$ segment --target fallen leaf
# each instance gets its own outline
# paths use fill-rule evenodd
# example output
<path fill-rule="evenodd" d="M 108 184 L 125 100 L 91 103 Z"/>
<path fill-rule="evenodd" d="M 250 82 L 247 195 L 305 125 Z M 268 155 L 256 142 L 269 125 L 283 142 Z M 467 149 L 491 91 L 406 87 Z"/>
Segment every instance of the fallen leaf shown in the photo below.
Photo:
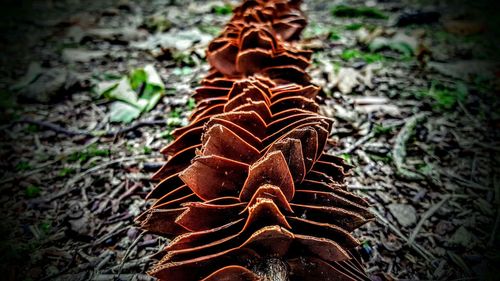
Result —
<path fill-rule="evenodd" d="M 110 112 L 110 121 L 128 123 L 140 116 L 141 112 L 151 111 L 165 93 L 165 86 L 153 65 L 147 65 L 143 68 L 137 69 L 131 72 L 129 76 L 124 76 L 118 81 L 104 81 L 97 84 L 94 91 L 100 96 L 103 96 L 110 100 L 116 101 L 111 105 Z"/>
<path fill-rule="evenodd" d="M 112 103 L 110 107 L 110 121 L 115 122 L 129 123 L 140 116 L 141 112 L 141 110 L 136 107 L 126 103 L 117 101 L 117 102 Z"/>
<path fill-rule="evenodd" d="M 117 86 L 108 91 L 105 92 L 104 95 L 107 98 L 111 100 L 116 100 L 121 101 L 137 106 L 139 105 L 137 101 L 137 94 L 132 88 L 130 84 L 129 79 L 125 76 L 118 82 Z"/>

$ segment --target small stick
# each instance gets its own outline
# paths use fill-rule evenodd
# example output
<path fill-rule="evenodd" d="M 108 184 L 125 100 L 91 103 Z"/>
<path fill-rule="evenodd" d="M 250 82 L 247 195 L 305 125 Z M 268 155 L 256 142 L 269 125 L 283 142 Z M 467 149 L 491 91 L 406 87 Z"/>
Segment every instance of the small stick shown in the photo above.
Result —
<path fill-rule="evenodd" d="M 34 168 L 30 171 L 20 175 L 16 175 L 12 177 L 0 180 L 0 192 L 3 188 L 3 184 L 20 178 L 24 178 L 30 176 L 39 172 L 44 168 L 52 165 L 62 160 L 74 152 L 74 151 L 72 151 L 57 156 L 55 160 L 50 161 L 46 162 L 39 166 Z M 80 149 L 76 150 L 75 151 L 78 151 L 84 149 L 97 141 L 97 138 L 94 138 L 82 147 Z"/>
<path fill-rule="evenodd" d="M 125 253 L 125 254 L 120 264 L 120 266 L 117 275 L 113 278 L 116 280 L 118 279 L 122 271 L 123 267 L 124 264 L 133 247 L 135 247 L 139 241 L 147 232 L 147 229 L 140 234 L 138 236 L 129 247 Z"/>
<path fill-rule="evenodd" d="M 26 118 L 14 122 L 13 124 L 18 123 L 23 123 L 36 125 L 53 131 L 57 133 L 61 133 L 70 136 L 76 136 L 80 135 L 91 136 L 95 136 L 91 133 L 86 131 L 81 130 L 77 130 L 67 129 L 65 128 L 50 122 Z"/>
<path fill-rule="evenodd" d="M 74 130 L 65 128 L 53 123 L 45 121 L 31 119 L 29 118 L 25 118 L 14 122 L 12 124 L 19 123 L 33 124 L 53 131 L 57 133 L 61 133 L 70 136 L 77 136 L 81 135 L 93 137 L 110 137 L 118 135 L 121 135 L 145 126 L 150 126 L 163 125 L 167 124 L 167 120 L 140 121 L 133 124 L 129 126 L 116 130 L 100 132 L 101 131 L 96 131 Z"/>
<path fill-rule="evenodd" d="M 395 226 L 384 218 L 381 214 L 376 211 L 375 209 L 371 208 L 371 212 L 376 215 L 379 220 L 388 226 L 392 230 L 411 247 L 424 258 L 429 262 L 435 259 L 434 255 L 429 252 L 419 245 L 414 242 L 413 243 L 409 243 L 409 239 Z"/>
<path fill-rule="evenodd" d="M 383 187 L 371 186 L 351 185 L 353 186 L 349 185 L 346 187 L 350 190 L 386 190 Z"/>
<path fill-rule="evenodd" d="M 75 187 L 74 188 L 74 184 L 85 176 L 85 175 L 93 173 L 93 172 L 101 170 L 107 166 L 122 162 L 132 160 L 136 160 L 145 159 L 148 157 L 145 155 L 137 155 L 135 156 L 118 158 L 93 167 L 89 169 L 74 176 L 74 177 L 67 181 L 67 182 L 64 189 L 59 192 L 54 194 L 45 200 L 47 201 L 51 201 L 67 193 L 72 191 Z"/>
<path fill-rule="evenodd" d="M 428 219 L 451 197 L 450 195 L 445 195 L 442 200 L 433 206 L 423 214 L 420 220 L 410 236 L 408 240 L 408 243 L 413 243 L 421 228 L 424 222 Z"/>
<path fill-rule="evenodd" d="M 355 150 L 360 146 L 367 142 L 369 140 L 374 137 L 375 134 L 372 130 L 371 132 L 361 138 L 354 143 L 354 144 L 347 148 L 343 150 L 336 153 L 334 154 L 339 155 L 352 153 Z"/>
<path fill-rule="evenodd" d="M 85 248 L 91 246 L 95 246 L 100 244 L 110 238 L 128 229 L 129 227 L 126 226 L 119 229 L 118 228 L 123 225 L 123 223 L 119 223 L 115 228 L 106 235 L 100 238 L 93 243 L 84 245 L 81 247 L 79 248 Z"/>
<path fill-rule="evenodd" d="M 491 188 L 472 181 L 465 179 L 462 177 L 461 176 L 442 171 L 441 174 L 450 178 L 471 188 L 484 191 L 489 191 L 492 189 Z"/>

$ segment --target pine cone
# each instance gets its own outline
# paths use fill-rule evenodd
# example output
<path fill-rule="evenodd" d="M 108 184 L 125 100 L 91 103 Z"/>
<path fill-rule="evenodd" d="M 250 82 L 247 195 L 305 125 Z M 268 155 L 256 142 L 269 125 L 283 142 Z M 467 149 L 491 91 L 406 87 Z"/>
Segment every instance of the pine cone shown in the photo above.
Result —
<path fill-rule="evenodd" d="M 353 250 L 360 243 L 349 233 L 374 217 L 367 209 L 367 202 L 346 190 L 343 180 L 350 167 L 339 158 L 323 152 L 334 121 L 318 114 L 316 99 L 319 88 L 311 83 L 305 71 L 310 61 L 310 52 L 297 50 L 287 40 L 294 40 L 306 23 L 298 9 L 299 1 L 260 1 L 248 0 L 236 9 L 232 20 L 221 35 L 210 44 L 207 54 L 208 60 L 213 68 L 194 95 L 197 105 L 190 118 L 191 124 L 173 132 L 175 140 L 161 151 L 170 159 L 153 177 L 161 181 L 147 197 L 157 199 L 153 206 L 137 219 L 143 228 L 155 233 L 175 238 L 158 254 L 164 256 L 149 273 L 162 280 L 267 280 L 272 275 L 274 280 L 368 280 Z"/>

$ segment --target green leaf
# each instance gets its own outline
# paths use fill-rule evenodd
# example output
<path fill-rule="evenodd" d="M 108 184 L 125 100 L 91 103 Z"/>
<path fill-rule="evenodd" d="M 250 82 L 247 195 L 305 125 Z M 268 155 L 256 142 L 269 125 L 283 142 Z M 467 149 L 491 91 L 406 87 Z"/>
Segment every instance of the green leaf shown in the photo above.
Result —
<path fill-rule="evenodd" d="M 138 89 L 144 83 L 146 83 L 147 78 L 147 74 L 144 69 L 137 69 L 133 71 L 130 76 L 130 84 L 133 90 L 134 89 Z"/>
<path fill-rule="evenodd" d="M 28 163 L 30 162 L 22 161 L 20 162 L 15 166 L 15 170 L 18 171 L 27 171 L 32 169 L 32 166 Z"/>
<path fill-rule="evenodd" d="M 110 111 L 110 118 L 112 122 L 119 122 L 128 123 L 140 116 L 141 113 L 149 111 L 153 109 L 165 93 L 165 86 L 159 75 L 151 63 L 142 68 L 132 71 L 129 76 L 124 76 L 118 81 L 103 81 L 96 86 L 95 90 L 99 96 L 103 96 L 108 99 L 115 102 L 111 104 Z"/>
<path fill-rule="evenodd" d="M 342 59 L 348 61 L 352 59 L 361 57 L 361 55 L 360 51 L 353 49 L 346 49 L 342 51 L 341 57 Z"/>
<path fill-rule="evenodd" d="M 173 130 L 169 128 L 164 131 L 160 133 L 160 137 L 168 140 L 171 141 L 173 140 L 172 131 Z"/>
<path fill-rule="evenodd" d="M 218 26 L 208 25 L 202 25 L 198 26 L 198 28 L 201 32 L 209 34 L 213 36 L 216 36 L 220 34 L 222 29 L 222 28 Z"/>
<path fill-rule="evenodd" d="M 385 60 L 384 59 L 383 55 L 372 53 L 365 53 L 355 49 L 345 49 L 340 56 L 343 60 L 348 61 L 352 60 L 353 59 L 361 59 L 365 61 L 367 63 L 371 63 L 381 61 Z"/>
<path fill-rule="evenodd" d="M 82 163 L 87 161 L 88 160 L 93 157 L 99 156 L 104 157 L 108 157 L 111 153 L 109 149 L 100 149 L 96 144 L 92 144 L 87 148 L 81 151 L 76 152 L 68 156 L 68 161 L 73 162 L 78 161 Z"/>
<path fill-rule="evenodd" d="M 129 123 L 141 115 L 141 110 L 138 108 L 134 106 L 124 102 L 117 101 L 113 103 L 112 102 L 110 109 L 110 121 L 115 122 Z"/>
<path fill-rule="evenodd" d="M 31 198 L 33 198 L 38 197 L 41 191 L 41 189 L 40 188 L 36 186 L 31 185 L 26 188 L 25 193 L 26 197 Z"/>
<path fill-rule="evenodd" d="M 346 25 L 345 28 L 347 30 L 354 31 L 358 30 L 363 27 L 363 24 L 359 23 L 351 23 L 353 24 Z"/>
<path fill-rule="evenodd" d="M 41 222 L 39 228 L 40 226 L 40 228 L 44 234 L 48 234 L 50 232 L 52 224 L 48 221 L 43 221 L 45 222 Z"/>
<path fill-rule="evenodd" d="M 340 40 L 341 37 L 339 33 L 336 29 L 332 28 L 329 32 L 328 39 L 334 41 Z"/>
<path fill-rule="evenodd" d="M 98 97 L 102 97 L 102 96 L 106 97 L 108 96 L 110 91 L 114 90 L 118 85 L 118 81 L 114 80 L 116 81 L 103 81 L 99 83 L 95 86 L 93 90 L 97 95 Z"/>
<path fill-rule="evenodd" d="M 165 87 L 165 86 L 156 70 L 152 64 L 151 64 L 144 66 L 144 72 L 146 73 L 147 79 L 147 83 L 153 85 L 157 86 L 162 89 L 166 88 Z"/>
<path fill-rule="evenodd" d="M 165 93 L 165 86 L 159 75 L 152 64 L 151 64 L 144 67 L 144 71 L 146 75 L 146 82 L 145 80 L 146 85 L 144 90 L 141 96 L 141 99 L 148 101 L 143 110 L 147 112 L 154 108 L 154 107 Z"/>
<path fill-rule="evenodd" d="M 122 101 L 134 106 L 138 107 L 140 106 L 137 100 L 137 93 L 133 90 L 127 77 L 122 77 L 117 86 L 111 90 L 105 93 L 105 97 L 111 100 L 113 100 Z"/>
<path fill-rule="evenodd" d="M 152 148 L 148 147 L 149 146 L 145 146 L 143 147 L 144 153 L 145 154 L 151 154 L 152 152 Z"/>
<path fill-rule="evenodd" d="M 434 82 L 428 91 L 424 91 L 420 96 L 427 96 L 432 98 L 434 102 L 433 107 L 438 110 L 451 110 L 456 106 L 458 102 L 464 102 L 467 100 L 468 92 L 468 88 L 464 83 L 460 82 L 456 84 L 455 88 L 449 88 L 438 85 Z"/>
<path fill-rule="evenodd" d="M 65 167 L 61 170 L 60 170 L 58 175 L 61 177 L 64 177 L 75 172 L 75 170 L 76 169 Z"/>
<path fill-rule="evenodd" d="M 362 58 L 365 62 L 369 64 L 372 63 L 385 60 L 384 59 L 383 55 L 370 53 L 366 53 L 364 54 L 363 54 Z"/>
<path fill-rule="evenodd" d="M 232 9 L 231 5 L 227 4 L 226 4 L 222 6 L 218 5 L 216 5 L 212 8 L 215 14 L 220 15 L 227 15 L 232 13 Z"/>
<path fill-rule="evenodd" d="M 349 164 L 351 164 L 352 155 L 351 157 L 351 155 L 347 153 L 344 153 L 339 156 L 342 158 L 343 158 L 343 160 Z"/>
<path fill-rule="evenodd" d="M 196 106 L 196 104 L 195 99 L 190 97 L 188 100 L 187 105 L 188 110 L 193 110 Z"/>

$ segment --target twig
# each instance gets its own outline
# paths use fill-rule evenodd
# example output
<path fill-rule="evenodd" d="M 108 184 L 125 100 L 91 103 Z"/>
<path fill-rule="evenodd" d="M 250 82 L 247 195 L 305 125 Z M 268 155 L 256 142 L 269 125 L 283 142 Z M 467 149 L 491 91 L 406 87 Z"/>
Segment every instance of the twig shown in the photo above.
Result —
<path fill-rule="evenodd" d="M 386 190 L 382 187 L 375 186 L 371 186 L 353 185 L 349 185 L 346 187 L 350 190 Z"/>
<path fill-rule="evenodd" d="M 51 130 L 55 132 L 64 134 L 70 136 L 81 136 L 79 135 L 94 137 L 110 137 L 127 133 L 129 132 L 145 126 L 150 126 L 163 125 L 167 124 L 167 120 L 139 121 L 129 126 L 127 126 L 117 130 L 105 131 L 89 131 L 74 129 L 68 129 L 47 121 L 36 120 L 28 118 L 23 118 L 25 119 L 17 120 L 11 124 L 21 123 L 32 124 Z"/>
<path fill-rule="evenodd" d="M 139 258 L 126 262 L 122 265 L 120 264 L 114 266 L 110 268 L 112 272 L 118 271 L 121 265 L 122 266 L 123 266 L 123 270 L 129 269 L 140 265 L 144 263 L 147 263 L 152 261 L 155 260 L 154 256 L 156 255 L 154 254 L 150 254 L 152 255 L 147 255 L 140 258 Z M 139 245 L 143 245 L 145 243 L 143 243 Z"/>
<path fill-rule="evenodd" d="M 46 121 L 36 120 L 29 118 L 23 118 L 25 119 L 18 120 L 13 123 L 13 124 L 18 123 L 22 123 L 31 124 L 51 130 L 55 132 L 64 134 L 70 136 L 76 136 L 81 135 L 90 136 L 94 136 L 93 134 L 87 131 L 75 129 L 68 129 L 52 123 Z"/>
<path fill-rule="evenodd" d="M 97 272 L 102 268 L 109 262 L 112 257 L 114 257 L 114 253 L 112 252 L 108 252 L 104 257 L 103 259 L 99 261 L 99 263 L 95 266 L 94 271 Z"/>
<path fill-rule="evenodd" d="M 147 229 L 140 234 L 138 236 L 129 247 L 125 253 L 120 265 L 118 272 L 114 278 L 114 280 L 118 280 L 122 271 L 123 267 L 124 264 L 133 247 L 135 247 L 140 240 L 147 232 Z"/>
<path fill-rule="evenodd" d="M 354 144 L 347 148 L 336 153 L 334 154 L 338 155 L 347 154 L 351 153 L 359 147 L 375 136 L 374 132 L 372 130 L 371 132 L 367 134 L 361 138 L 357 140 Z"/>
<path fill-rule="evenodd" d="M 496 143 L 496 144 L 491 143 L 491 144 L 484 143 L 480 141 L 476 141 L 475 143 L 474 141 L 474 145 L 480 146 L 486 149 L 492 150 L 497 152 L 500 151 L 500 144 Z"/>
<path fill-rule="evenodd" d="M 484 191 L 489 191 L 492 189 L 491 188 L 472 181 L 465 179 L 462 177 L 458 175 L 452 174 L 447 172 L 441 171 L 441 174 L 450 178 L 471 188 Z"/>
<path fill-rule="evenodd" d="M 85 248 L 90 246 L 94 246 L 98 245 L 112 237 L 128 229 L 130 227 L 126 226 L 119 229 L 118 228 L 124 223 L 119 223 L 116 228 L 115 228 L 106 235 L 100 238 L 93 243 L 84 245 L 81 247 L 79 248 Z"/>
<path fill-rule="evenodd" d="M 70 261 L 64 268 L 56 273 L 52 274 L 41 279 L 39 280 L 41 281 L 52 280 L 56 277 L 61 275 L 68 271 L 73 265 L 76 260 L 77 254 L 77 253 L 75 250 Z"/>
<path fill-rule="evenodd" d="M 136 122 L 136 123 L 126 127 L 120 129 L 115 131 L 109 131 L 105 132 L 102 134 L 96 134 L 99 136 L 111 137 L 112 136 L 121 135 L 137 129 L 141 127 L 150 126 L 165 125 L 167 124 L 167 120 L 154 120 L 152 121 L 142 121 Z"/>
<path fill-rule="evenodd" d="M 140 187 L 142 187 L 141 183 L 135 183 L 133 186 L 125 190 L 125 192 L 120 195 L 117 199 L 111 201 L 111 208 L 113 213 L 117 212 L 121 201 L 128 196 L 129 196 L 136 190 Z"/>
<path fill-rule="evenodd" d="M 131 160 L 147 159 L 147 155 L 137 155 L 135 156 L 118 158 L 93 167 L 85 171 L 78 174 L 69 180 L 68 181 L 65 185 L 64 189 L 57 193 L 47 198 L 46 201 L 51 201 L 67 193 L 72 191 L 75 187 L 73 185 L 85 176 L 94 172 L 97 171 L 101 170 L 106 167 L 114 164 Z"/>
<path fill-rule="evenodd" d="M 16 175 L 12 177 L 0 180 L 0 191 L 1 191 L 5 183 L 21 178 L 25 178 L 34 174 L 38 173 L 42 169 L 48 166 L 50 166 L 62 160 L 72 153 L 74 153 L 74 151 L 69 152 L 65 153 L 58 155 L 56 159 L 52 161 L 47 162 L 35 168 L 28 172 L 24 173 L 20 175 Z M 78 149 L 78 151 L 83 149 L 87 147 L 96 142 L 97 138 L 94 138 L 94 139 L 86 143 L 82 148 Z"/>
<path fill-rule="evenodd" d="M 19 178 L 25 178 L 32 175 L 37 173 L 42 169 L 46 167 L 54 164 L 60 161 L 63 158 L 58 158 L 58 159 L 51 161 L 45 163 L 35 168 L 28 172 L 24 173 L 21 175 L 16 175 L 12 177 L 0 180 L 0 186 L 4 187 L 2 186 L 6 183 L 15 180 Z M 3 189 L 1 188 L 0 188 L 1 191 Z"/>
<path fill-rule="evenodd" d="M 423 214 L 420 220 L 413 231 L 408 240 L 409 243 L 413 243 L 421 228 L 424 222 L 428 219 L 451 197 L 450 195 L 445 195 L 442 200 L 433 206 Z"/>
<path fill-rule="evenodd" d="M 429 252 L 415 242 L 410 243 L 408 238 L 395 226 L 384 218 L 381 214 L 376 211 L 375 209 L 371 208 L 371 212 L 376 215 L 379 220 L 385 224 L 396 234 L 418 253 L 429 262 L 430 262 L 435 259 L 434 255 Z"/>

